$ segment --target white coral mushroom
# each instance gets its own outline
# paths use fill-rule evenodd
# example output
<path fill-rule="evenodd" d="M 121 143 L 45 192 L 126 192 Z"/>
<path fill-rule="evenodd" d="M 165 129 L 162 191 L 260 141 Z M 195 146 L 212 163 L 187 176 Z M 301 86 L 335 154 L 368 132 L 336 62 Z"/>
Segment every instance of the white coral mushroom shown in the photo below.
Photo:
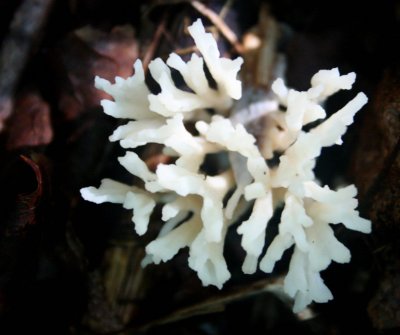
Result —
<path fill-rule="evenodd" d="M 303 131 L 303 126 L 326 117 L 322 104 L 326 98 L 341 89 L 350 89 L 355 79 L 355 74 L 340 75 L 338 69 L 322 70 L 312 77 L 310 90 L 302 92 L 287 88 L 282 79 L 277 79 L 271 87 L 277 96 L 272 100 L 257 102 L 257 106 L 244 107 L 244 113 L 263 114 L 267 121 L 264 150 L 260 150 L 254 137 L 241 122 L 244 118 L 243 110 L 229 119 L 225 117 L 236 99 L 241 98 L 241 82 L 236 77 L 243 59 L 232 60 L 220 57 L 216 42 L 210 33 L 206 33 L 201 21 L 197 20 L 188 30 L 202 56 L 194 54 L 186 64 L 177 54 L 171 54 L 166 63 L 159 58 L 149 64 L 150 72 L 161 88 L 160 94 L 151 94 L 144 81 L 144 73 L 140 61 L 135 62 L 135 74 L 127 79 L 117 78 L 115 85 L 96 77 L 96 85 L 111 95 L 115 101 L 102 100 L 105 113 L 118 118 L 128 118 L 132 120 L 116 129 L 109 140 L 119 142 L 123 148 L 133 149 L 152 143 L 164 144 L 166 154 L 177 157 L 175 164 L 159 164 L 155 172 L 150 171 L 146 164 L 135 152 L 129 151 L 118 160 L 131 174 L 141 178 L 144 188 L 126 185 L 107 179 L 103 180 L 99 188 L 88 187 L 81 190 L 82 198 L 95 203 L 109 202 L 122 204 L 126 209 L 132 209 L 136 232 L 141 235 L 147 231 L 150 217 L 157 203 L 161 204 L 163 225 L 157 238 L 148 244 L 143 265 L 169 261 L 183 248 L 189 248 L 188 266 L 196 271 L 203 285 L 215 285 L 220 289 L 230 276 L 223 250 L 226 235 L 229 228 L 247 208 L 251 209 L 249 219 L 239 223 L 237 231 L 242 237 L 242 246 L 246 253 L 242 269 L 244 273 L 254 273 L 258 266 L 265 272 L 271 272 L 286 250 L 294 245 L 294 250 L 284 284 L 284 291 L 295 300 L 294 311 L 300 311 L 313 301 L 325 302 L 333 298 L 319 274 L 333 261 L 343 263 L 350 261 L 350 251 L 335 237 L 331 224 L 342 223 L 346 228 L 367 233 L 371 232 L 371 222 L 360 217 L 357 209 L 356 188 L 352 185 L 335 191 L 318 185 L 313 170 L 322 148 L 341 143 L 343 135 L 357 112 L 368 100 L 362 92 L 340 110 L 308 132 Z M 215 176 L 206 175 L 201 168 L 208 153 L 229 152 L 231 168 Z M 278 233 L 258 262 L 264 248 L 267 225 L 278 205 L 284 205 Z M 175 86 L 169 66 L 178 71 L 192 92 L 185 91 Z M 207 108 L 213 108 L 218 113 L 210 119 L 198 121 L 197 117 Z M 266 160 L 271 158 L 276 150 L 282 152 L 278 166 L 269 167 Z M 188 130 L 186 120 L 196 121 L 197 136 Z M 216 87 L 211 87 L 203 66 L 208 68 Z M 279 103 L 286 107 L 286 111 L 278 110 Z M 260 111 L 266 106 L 267 112 Z"/>

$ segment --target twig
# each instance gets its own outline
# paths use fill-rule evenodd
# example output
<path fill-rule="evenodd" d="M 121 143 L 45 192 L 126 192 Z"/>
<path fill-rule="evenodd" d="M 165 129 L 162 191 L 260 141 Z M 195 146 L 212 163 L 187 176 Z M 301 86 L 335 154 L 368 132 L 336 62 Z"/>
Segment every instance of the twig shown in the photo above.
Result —
<path fill-rule="evenodd" d="M 286 296 L 282 293 L 283 281 L 283 277 L 277 277 L 277 278 L 258 281 L 244 288 L 240 288 L 223 295 L 219 295 L 193 305 L 177 310 L 170 314 L 162 318 L 151 321 L 144 325 L 140 326 L 137 330 L 141 331 L 145 331 L 153 327 L 167 324 L 206 314 L 221 312 L 227 304 L 247 298 L 268 292 L 274 292 L 285 301 L 287 300 Z"/>
<path fill-rule="evenodd" d="M 8 35 L 3 42 L 0 52 L 0 131 L 3 129 L 5 120 L 10 116 L 13 108 L 13 97 L 22 72 L 36 43 L 37 43 L 41 32 L 44 26 L 54 0 L 25 0 L 20 6 L 17 11 L 10 26 L 10 30 Z"/>
<path fill-rule="evenodd" d="M 221 16 L 216 13 L 207 7 L 202 3 L 198 1 L 191 1 L 190 4 L 199 12 L 203 15 L 207 17 L 217 28 L 228 41 L 232 44 L 236 51 L 240 54 L 244 51 L 242 44 L 239 41 L 235 33 L 226 25 Z"/>
<path fill-rule="evenodd" d="M 188 47 L 175 50 L 175 53 L 179 55 L 185 55 L 193 53 L 199 50 L 198 49 L 198 48 L 194 46 L 190 47 Z"/>
<path fill-rule="evenodd" d="M 219 17 L 223 20 L 224 20 L 230 9 L 233 3 L 233 0 L 227 0 L 220 12 L 219 15 Z"/>
<path fill-rule="evenodd" d="M 159 44 L 161 37 L 163 34 L 165 30 L 166 21 L 166 17 L 164 16 L 155 33 L 153 38 L 143 57 L 143 67 L 146 72 L 148 67 L 148 66 L 154 55 Z"/>

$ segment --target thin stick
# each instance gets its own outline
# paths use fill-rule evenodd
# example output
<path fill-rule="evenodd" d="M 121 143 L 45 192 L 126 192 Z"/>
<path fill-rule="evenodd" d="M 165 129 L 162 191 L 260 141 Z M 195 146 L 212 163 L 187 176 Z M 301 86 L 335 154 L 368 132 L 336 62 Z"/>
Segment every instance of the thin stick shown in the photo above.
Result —
<path fill-rule="evenodd" d="M 227 304 L 247 298 L 268 292 L 274 292 L 284 303 L 291 304 L 283 292 L 283 277 L 277 277 L 277 278 L 261 280 L 250 285 L 244 288 L 240 288 L 222 295 L 215 296 L 196 304 L 182 308 L 162 318 L 154 320 L 137 328 L 131 327 L 115 332 L 108 334 L 120 334 L 128 330 L 132 330 L 145 331 L 153 327 L 172 323 L 190 318 L 196 316 L 207 314 L 222 312 Z"/>
<path fill-rule="evenodd" d="M 219 15 L 219 17 L 223 20 L 224 20 L 229 11 L 229 10 L 231 7 L 233 3 L 233 0 L 227 0 L 220 12 Z"/>
<path fill-rule="evenodd" d="M 234 47 L 236 51 L 240 54 L 243 52 L 243 46 L 239 41 L 235 33 L 230 29 L 219 15 L 210 9 L 200 2 L 195 0 L 189 3 L 199 12 L 203 15 L 207 17 L 217 28 L 222 34 Z"/>
<path fill-rule="evenodd" d="M 185 55 L 193 53 L 198 51 L 198 48 L 194 46 L 191 47 L 183 48 L 175 50 L 175 53 L 179 55 Z"/>
<path fill-rule="evenodd" d="M 152 41 L 146 51 L 143 57 L 143 67 L 146 72 L 148 67 L 148 66 L 152 59 L 155 53 L 160 41 L 161 37 L 163 34 L 165 30 L 166 18 L 164 17 L 158 27 L 155 33 Z"/>
<path fill-rule="evenodd" d="M 38 42 L 42 30 L 46 22 L 49 13 L 55 0 L 25 0 L 18 9 L 11 23 L 9 33 L 3 42 L 0 52 L 0 131 L 3 129 L 5 120 L 11 115 L 13 107 L 13 102 L 15 91 L 21 75 L 31 55 L 33 49 Z"/>

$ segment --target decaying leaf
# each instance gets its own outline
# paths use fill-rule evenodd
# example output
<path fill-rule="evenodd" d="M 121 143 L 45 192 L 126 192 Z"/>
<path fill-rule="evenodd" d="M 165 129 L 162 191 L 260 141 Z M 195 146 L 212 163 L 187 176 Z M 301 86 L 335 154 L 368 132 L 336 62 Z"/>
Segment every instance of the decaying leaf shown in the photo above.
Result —
<path fill-rule="evenodd" d="M 17 100 L 15 110 L 8 123 L 8 132 L 7 147 L 9 150 L 13 150 L 26 147 L 32 147 L 46 145 L 52 141 L 53 135 L 53 131 L 50 114 L 50 108 L 47 102 L 42 99 L 36 92 L 30 92 L 25 94 Z"/>
<path fill-rule="evenodd" d="M 55 69 L 58 74 L 57 82 L 59 93 L 59 107 L 67 120 L 73 120 L 83 112 L 99 106 L 99 101 L 107 96 L 94 87 L 94 79 L 96 75 L 100 75 L 105 78 L 112 80 L 116 75 L 125 78 L 132 74 L 133 69 L 131 65 L 137 57 L 138 50 L 133 29 L 129 26 L 123 26 L 114 28 L 110 33 L 103 32 L 92 27 L 87 26 L 72 33 L 62 42 L 56 52 L 58 61 L 54 62 Z"/>
<path fill-rule="evenodd" d="M 374 248 L 378 250 L 376 258 L 377 262 L 379 283 L 374 296 L 369 305 L 370 316 L 375 326 L 379 329 L 387 329 L 400 326 L 400 316 L 398 312 L 400 308 L 399 300 L 400 272 L 398 236 L 400 235 L 400 134 L 400 69 L 396 67 L 387 69 L 384 76 L 377 89 L 373 102 L 364 118 L 364 125 L 359 134 L 359 145 L 353 158 L 352 172 L 363 196 L 365 212 L 369 215 L 374 224 L 373 229 L 375 233 Z"/>

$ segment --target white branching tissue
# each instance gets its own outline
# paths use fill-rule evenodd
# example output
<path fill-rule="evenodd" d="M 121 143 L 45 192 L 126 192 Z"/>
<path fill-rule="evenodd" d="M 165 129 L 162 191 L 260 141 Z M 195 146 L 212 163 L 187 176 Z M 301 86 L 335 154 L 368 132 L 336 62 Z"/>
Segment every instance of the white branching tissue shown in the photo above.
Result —
<path fill-rule="evenodd" d="M 328 118 L 321 104 L 330 96 L 340 90 L 350 90 L 355 80 L 355 74 L 340 75 L 338 69 L 322 70 L 313 76 L 310 90 L 301 92 L 288 88 L 280 78 L 271 85 L 275 96 L 275 110 L 267 112 L 264 139 L 261 145 L 231 111 L 235 103 L 242 95 L 241 81 L 237 79 L 242 62 L 240 57 L 233 60 L 221 57 L 216 42 L 210 33 L 206 33 L 199 19 L 188 28 L 201 55 L 194 54 L 186 64 L 177 54 L 171 54 L 166 62 L 156 58 L 149 64 L 149 71 L 162 90 L 158 95 L 152 94 L 146 85 L 143 68 L 139 59 L 134 65 L 135 73 L 129 79 L 116 78 L 115 85 L 98 77 L 94 85 L 112 96 L 114 101 L 102 100 L 105 113 L 116 118 L 130 119 L 128 123 L 117 128 L 110 137 L 110 141 L 119 141 L 123 148 L 134 149 L 150 143 L 162 144 L 166 154 L 176 158 L 173 164 L 159 164 L 155 172 L 150 171 L 145 162 L 132 150 L 118 160 L 128 171 L 143 181 L 143 187 L 127 185 L 105 178 L 98 188 L 88 187 L 81 190 L 82 198 L 95 203 L 113 202 L 133 211 L 132 221 L 137 234 L 142 235 L 146 233 L 151 215 L 157 204 L 162 207 L 162 219 L 165 223 L 156 239 L 147 245 L 143 265 L 171 260 L 183 248 L 189 248 L 188 264 L 197 274 L 204 285 L 214 285 L 220 288 L 231 276 L 223 254 L 225 237 L 231 225 L 241 236 L 243 249 L 246 253 L 242 268 L 245 274 L 254 273 L 258 268 L 267 273 L 271 272 L 286 250 L 292 247 L 293 251 L 283 290 L 294 299 L 294 311 L 301 311 L 312 302 L 327 302 L 333 296 L 319 274 L 332 262 L 345 263 L 350 261 L 350 252 L 335 236 L 332 226 L 341 223 L 347 228 L 365 233 L 371 232 L 371 222 L 358 216 L 356 195 L 358 190 L 352 185 L 335 190 L 320 185 L 316 179 L 313 170 L 322 148 L 342 144 L 341 139 L 356 114 L 368 100 L 364 93 L 359 93 L 341 109 Z M 209 176 L 200 169 L 207 154 L 229 152 L 231 168 L 218 175 Z M 267 225 L 278 206 L 284 206 L 279 225 L 279 232 L 263 254 Z M 178 70 L 191 92 L 178 88 L 174 83 L 170 68 Z M 267 162 L 276 151 L 282 152 L 278 164 L 270 168 Z M 303 126 L 319 119 L 319 124 L 306 133 Z M 247 211 L 251 213 L 246 221 L 238 223 L 238 217 Z M 205 64 L 215 83 L 211 88 L 205 69 Z M 196 133 L 187 129 L 188 122 L 195 123 Z M 213 117 L 207 116 L 206 109 L 216 111 Z"/>

